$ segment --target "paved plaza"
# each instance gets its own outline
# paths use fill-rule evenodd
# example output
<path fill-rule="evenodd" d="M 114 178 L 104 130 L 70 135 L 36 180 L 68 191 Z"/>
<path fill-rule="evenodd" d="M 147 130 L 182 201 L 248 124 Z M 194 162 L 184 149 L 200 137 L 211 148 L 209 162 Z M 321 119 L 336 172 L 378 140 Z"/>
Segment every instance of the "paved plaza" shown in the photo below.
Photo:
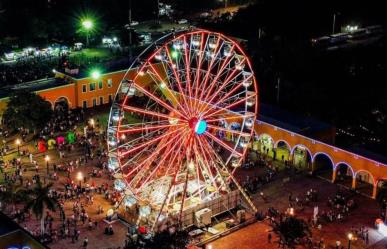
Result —
<path fill-rule="evenodd" d="M 88 219 L 84 222 L 78 221 L 77 226 L 79 233 L 78 240 L 73 240 L 71 236 L 64 238 L 57 236 L 47 245 L 51 248 L 58 249 L 81 248 L 84 238 L 88 238 L 88 248 L 123 248 L 126 237 L 127 227 L 118 220 L 112 224 L 114 235 L 107 235 L 103 232 L 109 225 L 105 220 L 107 210 L 114 207 L 115 202 L 112 198 L 113 191 L 113 180 L 106 169 L 101 168 L 101 162 L 107 162 L 107 157 L 94 157 L 86 162 L 71 166 L 70 174 L 67 170 L 57 170 L 58 179 L 47 178 L 45 156 L 50 155 L 49 170 L 53 172 L 53 165 L 67 165 L 85 156 L 82 147 L 78 146 L 66 153 L 64 158 L 59 158 L 59 153 L 55 149 L 44 153 L 37 152 L 34 141 L 30 135 L 20 146 L 20 151 L 27 150 L 33 153 L 33 158 L 39 166 L 39 170 L 31 163 L 27 155 L 21 157 L 17 155 L 17 148 L 14 141 L 19 135 L 12 135 L 5 139 L 10 149 L 2 160 L 9 161 L 15 158 L 21 158 L 21 164 L 25 171 L 23 175 L 24 181 L 31 179 L 37 173 L 44 182 L 53 182 L 55 191 L 65 192 L 64 186 L 70 181 L 74 184 L 78 184 L 88 188 L 92 186 L 107 186 L 106 192 L 92 194 L 93 198 L 92 204 L 87 198 L 89 196 L 85 193 L 76 198 L 71 198 L 63 201 L 64 210 L 67 218 L 71 218 L 74 213 L 74 202 L 82 205 L 93 224 L 90 229 Z M 251 196 L 258 210 L 266 212 L 269 207 L 273 207 L 284 213 L 289 206 L 289 193 L 294 198 L 304 198 L 308 190 L 313 189 L 318 192 L 318 200 L 302 207 L 295 207 L 295 215 L 306 220 L 311 219 L 313 214 L 313 207 L 318 206 L 320 212 L 329 210 L 328 197 L 333 198 L 338 190 L 352 196 L 357 205 L 342 222 L 321 223 L 320 229 L 316 226 L 312 227 L 313 241 L 323 240 L 327 248 L 335 248 L 336 241 L 340 241 L 342 245 L 347 245 L 347 233 L 363 226 L 369 231 L 369 238 L 368 245 L 360 238 L 352 242 L 352 248 L 384 248 L 385 241 L 379 232 L 373 226 L 380 213 L 379 207 L 376 201 L 362 195 L 350 192 L 339 185 L 333 184 L 325 180 L 302 173 L 297 174 L 292 171 L 286 170 L 280 162 L 273 162 L 280 170 L 269 182 L 261 187 Z M 278 237 L 272 230 L 269 220 L 257 222 L 207 244 L 206 248 L 217 249 L 278 248 Z M 240 168 L 236 175 L 242 184 L 249 177 L 260 176 L 264 177 L 267 173 L 267 167 L 255 167 L 248 169 Z M 34 234 L 38 234 L 40 227 L 40 221 L 30 212 L 24 221 L 19 221 L 20 225 Z M 83 122 L 77 125 L 77 133 L 82 134 L 84 125 L 88 125 L 90 119 L 92 118 L 102 123 L 106 117 L 106 111 L 98 114 L 86 114 Z M 92 138 L 93 152 L 106 149 L 104 138 L 97 135 Z M 53 229 L 58 231 L 61 223 L 59 212 L 49 212 L 53 219 Z M 3 204 L 3 211 L 10 215 L 16 209 L 22 209 L 21 205 L 12 206 Z M 88 177 L 80 182 L 77 178 L 79 172 Z M 10 175 L 16 170 L 9 165 L 5 170 Z M 271 243 L 268 242 L 268 232 L 273 236 Z M 92 176 L 93 171 L 99 172 L 99 176 Z M 100 130 L 96 126 L 95 131 L 98 135 Z M 103 212 L 98 212 L 99 208 L 103 208 Z M 262 192 L 265 198 L 260 197 Z M 4 179 L 1 177 L 2 184 Z M 257 159 L 253 156 L 253 160 Z"/>

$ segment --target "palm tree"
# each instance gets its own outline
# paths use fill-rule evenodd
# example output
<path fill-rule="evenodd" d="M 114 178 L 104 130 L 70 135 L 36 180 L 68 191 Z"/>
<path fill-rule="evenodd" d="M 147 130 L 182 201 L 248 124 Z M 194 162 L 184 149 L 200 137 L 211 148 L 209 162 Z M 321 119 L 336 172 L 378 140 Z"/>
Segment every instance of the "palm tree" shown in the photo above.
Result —
<path fill-rule="evenodd" d="M 286 218 L 278 223 L 277 222 L 274 226 L 274 231 L 279 234 L 280 239 L 285 245 L 286 246 L 290 248 L 295 248 L 295 244 L 302 239 L 307 236 L 310 235 L 310 229 L 306 222 L 304 220 L 296 218 L 291 216 Z"/>
<path fill-rule="evenodd" d="M 36 217 L 36 218 L 41 220 L 41 234 L 44 234 L 44 225 L 45 213 L 46 209 L 55 212 L 57 208 L 61 208 L 57 199 L 49 195 L 50 190 L 54 183 L 50 183 L 44 186 L 42 184 L 39 180 L 36 184 L 31 190 L 26 190 L 28 198 L 25 207 L 24 211 L 31 210 Z"/>
<path fill-rule="evenodd" d="M 5 191 L 1 192 L 0 197 L 0 201 L 2 201 L 4 203 L 10 203 L 12 208 L 15 209 L 15 205 L 25 199 L 25 191 L 21 188 L 23 187 L 18 186 L 12 182 L 8 182 L 5 186 Z"/>

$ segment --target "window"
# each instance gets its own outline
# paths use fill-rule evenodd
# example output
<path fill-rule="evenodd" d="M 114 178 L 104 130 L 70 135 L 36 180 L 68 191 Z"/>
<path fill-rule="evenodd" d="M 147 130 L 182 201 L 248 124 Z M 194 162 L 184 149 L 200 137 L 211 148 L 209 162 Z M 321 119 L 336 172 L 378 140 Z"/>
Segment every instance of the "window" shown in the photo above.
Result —
<path fill-rule="evenodd" d="M 87 107 L 87 101 L 83 101 L 83 108 L 86 109 Z"/>
<path fill-rule="evenodd" d="M 107 82 L 108 89 L 109 88 L 113 87 L 112 86 L 112 79 L 108 79 Z"/>
<path fill-rule="evenodd" d="M 96 83 L 90 83 L 89 86 L 89 91 L 94 91 L 96 88 Z"/>
<path fill-rule="evenodd" d="M 97 105 L 97 99 L 95 97 L 93 100 L 93 107 L 96 107 Z"/>
<path fill-rule="evenodd" d="M 100 96 L 99 99 L 99 104 L 102 105 L 104 104 L 104 100 L 103 96 Z"/>
<path fill-rule="evenodd" d="M 113 101 L 112 94 L 109 94 L 109 103 L 113 103 L 111 102 Z"/>
<path fill-rule="evenodd" d="M 99 89 L 103 89 L 103 82 L 101 79 L 98 83 L 98 87 Z"/>
<path fill-rule="evenodd" d="M 86 85 L 82 85 L 82 93 L 85 93 L 87 90 L 87 86 Z"/>

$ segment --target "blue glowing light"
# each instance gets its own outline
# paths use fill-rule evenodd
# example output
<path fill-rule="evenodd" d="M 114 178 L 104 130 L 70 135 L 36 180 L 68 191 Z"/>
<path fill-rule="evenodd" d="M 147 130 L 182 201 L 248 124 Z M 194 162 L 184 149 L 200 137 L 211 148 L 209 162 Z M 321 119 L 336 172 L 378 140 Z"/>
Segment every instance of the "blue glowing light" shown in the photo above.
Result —
<path fill-rule="evenodd" d="M 203 134 L 206 131 L 207 127 L 207 123 L 205 122 L 206 121 L 200 120 L 196 123 L 195 128 L 195 132 L 199 135 Z"/>

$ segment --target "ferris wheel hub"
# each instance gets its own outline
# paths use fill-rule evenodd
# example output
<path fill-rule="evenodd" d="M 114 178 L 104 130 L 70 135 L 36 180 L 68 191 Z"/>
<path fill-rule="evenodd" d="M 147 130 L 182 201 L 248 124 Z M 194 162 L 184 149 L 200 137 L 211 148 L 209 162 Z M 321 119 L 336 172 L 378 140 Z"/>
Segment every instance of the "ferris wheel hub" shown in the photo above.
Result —
<path fill-rule="evenodd" d="M 206 121 L 199 119 L 195 117 L 193 118 L 191 118 L 188 122 L 189 126 L 196 134 L 200 135 L 204 133 L 207 129 L 207 125 Z"/>

